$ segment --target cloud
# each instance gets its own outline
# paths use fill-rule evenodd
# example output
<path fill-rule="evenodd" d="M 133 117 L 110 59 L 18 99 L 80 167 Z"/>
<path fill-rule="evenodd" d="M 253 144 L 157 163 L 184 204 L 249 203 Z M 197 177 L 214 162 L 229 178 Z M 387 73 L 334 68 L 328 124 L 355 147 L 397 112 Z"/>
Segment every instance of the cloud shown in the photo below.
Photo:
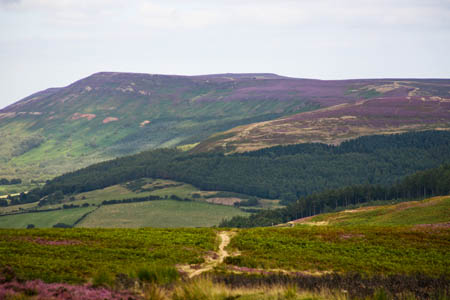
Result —
<path fill-rule="evenodd" d="M 0 4 L 6 5 L 15 3 L 19 3 L 21 1 L 19 0 L 0 0 Z"/>
<path fill-rule="evenodd" d="M 71 25 L 78 20 L 82 22 L 93 22 L 100 17 L 108 16 L 125 20 L 131 23 L 135 23 L 161 29 L 198 29 L 216 25 L 221 26 L 255 26 L 301 26 L 332 27 L 338 26 L 349 27 L 362 27 L 379 26 L 388 27 L 407 26 L 450 27 L 450 2 L 445 0 L 343 0 L 339 1 L 331 0 L 304 0 L 300 1 L 288 0 L 271 1 L 267 0 L 231 0 L 225 1 L 203 0 L 192 1 L 170 0 L 131 0 L 127 1 L 115 0 L 0 0 L 4 7 L 16 13 L 29 11 L 41 13 L 42 18 L 53 17 L 59 19 L 59 25 L 66 23 Z"/>
<path fill-rule="evenodd" d="M 221 12 L 216 9 L 202 8 L 195 8 L 184 5 L 179 6 L 153 2 L 148 1 L 144 1 L 137 6 L 137 9 L 140 23 L 157 28 L 176 29 L 202 28 L 219 23 L 222 18 L 223 19 Z"/>

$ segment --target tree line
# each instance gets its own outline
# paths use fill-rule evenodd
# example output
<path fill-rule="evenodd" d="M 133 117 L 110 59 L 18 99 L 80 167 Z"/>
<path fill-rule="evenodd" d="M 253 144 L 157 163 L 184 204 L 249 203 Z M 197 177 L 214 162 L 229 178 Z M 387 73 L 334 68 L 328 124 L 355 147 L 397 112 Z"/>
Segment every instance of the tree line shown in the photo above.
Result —
<path fill-rule="evenodd" d="M 221 153 L 194 153 L 184 152 L 174 149 L 159 149 L 96 164 L 80 170 L 62 175 L 49 181 L 41 188 L 35 189 L 20 197 L 22 201 L 36 201 L 45 196 L 81 193 L 145 177 L 169 179 L 191 184 L 203 190 L 218 190 L 239 193 L 268 199 L 282 199 L 283 204 L 294 203 L 300 198 L 320 192 L 350 186 L 378 185 L 386 186 L 414 172 L 438 166 L 450 160 L 450 132 L 440 131 L 427 131 L 401 134 L 362 137 L 336 146 L 314 143 L 274 147 L 241 154 L 225 155 Z"/>
<path fill-rule="evenodd" d="M 219 225 L 222 227 L 253 227 L 268 226 L 288 222 L 297 219 L 346 208 L 347 207 L 379 200 L 413 200 L 442 195 L 450 195 L 450 164 L 443 164 L 440 167 L 418 172 L 412 175 L 406 177 L 402 180 L 389 186 L 371 185 L 362 185 L 350 186 L 338 189 L 326 191 L 303 197 L 281 209 L 260 211 L 248 217 L 236 216 L 229 220 L 224 221 Z"/>
<path fill-rule="evenodd" d="M 9 180 L 6 178 L 0 178 L 0 185 L 12 185 L 21 184 L 22 182 L 23 181 L 19 178 L 14 178 L 10 180 Z"/>

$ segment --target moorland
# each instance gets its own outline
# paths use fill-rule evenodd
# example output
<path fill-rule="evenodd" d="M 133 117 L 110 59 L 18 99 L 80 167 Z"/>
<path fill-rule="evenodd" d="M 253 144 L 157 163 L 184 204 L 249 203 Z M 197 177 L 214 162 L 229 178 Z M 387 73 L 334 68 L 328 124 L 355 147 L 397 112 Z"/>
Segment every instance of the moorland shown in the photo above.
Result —
<path fill-rule="evenodd" d="M 95 74 L 62 88 L 54 88 L 36 93 L 0 110 L 0 298 L 11 299 L 450 299 L 450 125 L 449 103 L 450 81 L 446 79 L 376 79 L 329 81 L 291 78 L 270 74 L 224 74 L 197 76 L 174 76 L 105 72 Z"/>

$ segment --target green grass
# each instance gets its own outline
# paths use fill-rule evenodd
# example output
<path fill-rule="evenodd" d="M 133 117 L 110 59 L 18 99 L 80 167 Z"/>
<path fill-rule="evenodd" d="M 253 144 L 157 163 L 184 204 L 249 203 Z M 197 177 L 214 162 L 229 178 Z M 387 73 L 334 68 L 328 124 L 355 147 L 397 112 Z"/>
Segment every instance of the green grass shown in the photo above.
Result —
<path fill-rule="evenodd" d="M 169 200 L 159 200 L 157 201 L 141 202 L 126 204 L 105 205 L 101 207 L 93 213 L 89 215 L 81 222 L 76 226 L 81 227 L 113 227 L 117 228 L 136 227 L 208 227 L 217 225 L 225 218 L 230 218 L 237 215 L 248 215 L 237 208 L 200 202 L 189 202 Z"/>
<path fill-rule="evenodd" d="M 206 195 L 217 192 L 204 192 L 191 185 L 173 181 L 160 179 L 144 178 L 137 180 L 71 196 L 66 196 L 63 203 L 47 205 L 40 207 L 33 203 L 4 207 L 0 207 L 0 214 L 30 210 L 42 210 L 59 208 L 66 204 L 71 204 L 80 206 L 86 203 L 92 205 L 86 208 L 69 209 L 51 212 L 29 213 L 0 217 L 0 228 L 25 228 L 29 224 L 34 224 L 38 227 L 51 227 L 57 223 L 65 223 L 71 225 L 88 211 L 93 210 L 95 205 L 99 206 L 104 200 L 119 200 L 144 197 L 151 195 L 170 198 L 171 195 L 175 195 L 182 199 L 193 199 L 192 194 Z M 206 203 L 205 197 L 201 196 L 194 202 L 183 202 L 168 200 L 145 202 L 139 202 L 128 204 L 120 204 L 103 206 L 77 225 L 83 227 L 172 227 L 208 227 L 217 225 L 224 219 L 239 215 L 249 215 L 234 207 Z M 277 205 L 276 201 L 263 200 L 263 207 L 268 208 Z M 170 186 L 165 188 L 158 187 Z"/>
<path fill-rule="evenodd" d="M 411 201 L 393 205 L 387 205 L 371 207 L 365 207 L 355 210 L 319 215 L 312 218 L 304 223 L 314 224 L 314 222 L 324 222 L 325 224 L 340 225 L 405 225 L 430 224 L 450 222 L 450 196 L 429 198 L 421 201 Z"/>
<path fill-rule="evenodd" d="M 246 267 L 267 268 L 280 268 L 289 270 L 312 271 L 352 272 L 369 275 L 378 274 L 413 274 L 420 273 L 432 276 L 450 275 L 450 230 L 446 228 L 437 229 L 416 227 L 388 227 L 362 226 L 356 227 L 308 226 L 304 225 L 291 228 L 262 228 L 243 230 L 232 240 L 231 246 L 241 252 L 241 256 L 226 259 L 228 263 L 234 264 Z"/>
<path fill-rule="evenodd" d="M 75 222 L 85 214 L 96 208 L 94 207 L 83 207 L 81 208 L 65 209 L 46 212 L 25 213 L 21 214 L 4 216 L 0 216 L 0 228 L 26 228 L 28 224 L 34 224 L 38 228 L 49 228 L 58 223 L 62 223 L 66 224 L 71 225 Z"/>
<path fill-rule="evenodd" d="M 70 282 L 74 283 L 85 282 L 92 278 L 101 270 L 105 270 L 114 277 L 117 273 L 131 274 L 139 270 L 155 264 L 165 266 L 172 266 L 176 264 L 197 263 L 203 261 L 203 255 L 208 251 L 215 250 L 215 232 L 211 229 L 72 229 L 65 230 L 57 229 L 8 230 L 0 228 L 0 268 L 9 264 L 22 279 L 41 279 L 47 282 Z"/>

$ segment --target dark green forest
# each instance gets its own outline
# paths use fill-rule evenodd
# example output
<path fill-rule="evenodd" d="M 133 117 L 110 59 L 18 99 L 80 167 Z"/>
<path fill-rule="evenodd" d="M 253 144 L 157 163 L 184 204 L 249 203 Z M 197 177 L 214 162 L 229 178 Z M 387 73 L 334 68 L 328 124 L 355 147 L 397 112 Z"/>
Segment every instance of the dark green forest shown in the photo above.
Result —
<path fill-rule="evenodd" d="M 368 136 L 345 142 L 338 146 L 334 146 L 316 143 L 274 147 L 241 154 L 225 155 L 221 153 L 206 153 L 194 154 L 173 149 L 162 149 L 144 152 L 134 155 L 96 164 L 74 172 L 65 174 L 47 182 L 41 189 L 36 189 L 21 197 L 21 202 L 34 202 L 45 196 L 56 193 L 71 194 L 94 190 L 144 177 L 170 179 L 192 184 L 200 189 L 228 191 L 272 199 L 282 199 L 284 204 L 295 202 L 300 198 L 316 193 L 348 186 L 363 185 L 371 185 L 388 186 L 400 179 L 417 171 L 435 167 L 450 161 L 450 132 L 440 131 L 427 131 L 392 135 Z"/>
<path fill-rule="evenodd" d="M 260 211 L 248 217 L 234 217 L 230 220 L 223 221 L 219 226 L 226 227 L 253 227 L 268 226 L 288 222 L 293 220 L 318 214 L 343 209 L 349 206 L 372 202 L 378 200 L 393 200 L 402 201 L 422 199 L 427 197 L 450 194 L 450 164 L 443 164 L 440 167 L 417 172 L 390 186 L 370 185 L 363 185 L 351 186 L 339 189 L 322 192 L 303 197 L 281 209 Z"/>

